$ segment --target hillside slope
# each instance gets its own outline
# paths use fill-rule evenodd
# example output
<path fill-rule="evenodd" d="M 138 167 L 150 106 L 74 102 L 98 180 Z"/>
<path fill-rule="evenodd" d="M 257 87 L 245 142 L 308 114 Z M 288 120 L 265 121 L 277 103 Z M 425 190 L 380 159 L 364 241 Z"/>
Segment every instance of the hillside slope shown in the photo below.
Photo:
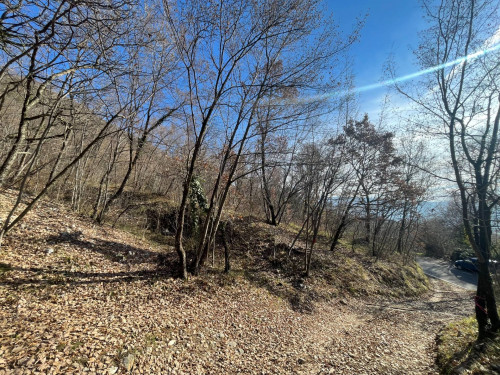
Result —
<path fill-rule="evenodd" d="M 425 374 L 434 371 L 434 342 L 436 333 L 443 324 L 471 312 L 464 293 L 436 282 L 432 284 L 433 291 L 421 297 L 410 297 L 422 282 L 417 271 L 413 274 L 405 268 L 380 262 L 370 263 L 360 255 L 343 248 L 335 256 L 318 254 L 318 262 L 330 259 L 330 267 L 315 267 L 315 276 L 305 280 L 297 278 L 285 264 L 266 258 L 267 229 L 259 223 L 248 222 L 252 227 L 252 248 L 242 248 L 242 239 L 235 245 L 232 274 L 224 275 L 217 268 L 185 282 L 171 276 L 170 254 L 165 265 L 158 265 L 158 253 L 173 254 L 169 246 L 150 243 L 124 232 L 96 226 L 86 219 L 76 217 L 62 206 L 44 203 L 18 228 L 6 238 L 0 253 L 0 374 L 62 373 L 119 374 L 130 372 L 136 374 L 240 374 L 346 373 Z M 399 284 L 389 285 L 395 280 L 406 280 Z"/>

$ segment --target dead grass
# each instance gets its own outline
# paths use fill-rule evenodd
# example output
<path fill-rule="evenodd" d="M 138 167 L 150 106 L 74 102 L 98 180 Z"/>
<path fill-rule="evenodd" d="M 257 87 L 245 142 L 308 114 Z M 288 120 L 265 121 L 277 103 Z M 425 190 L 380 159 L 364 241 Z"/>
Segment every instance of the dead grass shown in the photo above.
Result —
<path fill-rule="evenodd" d="M 254 284 L 289 302 L 292 307 L 298 311 L 309 312 L 314 311 L 314 304 L 319 301 L 326 301 L 336 298 L 354 297 L 371 298 L 387 297 L 394 298 L 412 297 L 421 295 L 429 290 L 429 281 L 415 261 L 404 263 L 402 259 L 396 258 L 392 260 L 376 259 L 368 255 L 366 249 L 358 246 L 354 250 L 349 246 L 340 245 L 334 252 L 330 251 L 326 239 L 320 240 L 314 251 L 311 266 L 311 277 L 305 277 L 303 273 L 304 267 L 304 243 L 299 240 L 291 252 L 289 247 L 296 233 L 295 228 L 291 225 L 274 227 L 252 218 L 235 221 L 232 261 L 237 269 L 244 270 L 242 276 Z"/>

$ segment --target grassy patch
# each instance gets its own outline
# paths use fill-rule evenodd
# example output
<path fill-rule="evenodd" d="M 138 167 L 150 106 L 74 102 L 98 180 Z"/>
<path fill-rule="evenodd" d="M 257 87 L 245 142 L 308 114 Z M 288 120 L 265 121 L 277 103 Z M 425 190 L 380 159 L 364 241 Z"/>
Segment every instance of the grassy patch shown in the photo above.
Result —
<path fill-rule="evenodd" d="M 498 374 L 500 371 L 500 336 L 480 342 L 476 342 L 477 334 L 477 323 L 474 317 L 470 317 L 450 324 L 443 329 L 438 336 L 437 343 L 437 364 L 442 374 L 449 374 L 460 373 L 464 370 L 468 370 L 472 374 Z"/>

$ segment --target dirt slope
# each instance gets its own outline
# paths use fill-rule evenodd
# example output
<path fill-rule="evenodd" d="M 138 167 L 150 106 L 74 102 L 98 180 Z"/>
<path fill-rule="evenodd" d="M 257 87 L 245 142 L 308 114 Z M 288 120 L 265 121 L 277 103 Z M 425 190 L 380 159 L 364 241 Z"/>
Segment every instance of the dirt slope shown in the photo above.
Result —
<path fill-rule="evenodd" d="M 313 312 L 305 313 L 292 308 L 290 301 L 248 279 L 238 272 L 226 277 L 217 270 L 185 282 L 170 277 L 168 268 L 158 268 L 158 254 L 165 251 L 165 247 L 155 246 L 126 233 L 93 226 L 88 220 L 76 218 L 62 207 L 46 204 L 30 216 L 26 223 L 7 238 L 0 252 L 0 374 L 81 374 L 309 374 L 322 373 L 345 374 L 433 374 L 435 335 L 443 324 L 472 312 L 472 304 L 467 293 L 438 282 L 432 282 L 433 290 L 424 297 L 404 300 L 350 298 L 345 294 L 316 302 Z"/>

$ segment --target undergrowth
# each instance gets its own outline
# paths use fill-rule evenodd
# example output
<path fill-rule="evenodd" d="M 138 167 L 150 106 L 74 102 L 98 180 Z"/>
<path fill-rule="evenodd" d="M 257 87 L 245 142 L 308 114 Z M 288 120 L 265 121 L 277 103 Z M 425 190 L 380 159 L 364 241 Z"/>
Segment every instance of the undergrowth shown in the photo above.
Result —
<path fill-rule="evenodd" d="M 437 340 L 437 364 L 441 374 L 500 374 L 500 335 L 480 342 L 477 341 L 477 323 L 474 317 L 469 317 L 464 319 L 450 324 L 443 328 L 439 334 Z"/>

